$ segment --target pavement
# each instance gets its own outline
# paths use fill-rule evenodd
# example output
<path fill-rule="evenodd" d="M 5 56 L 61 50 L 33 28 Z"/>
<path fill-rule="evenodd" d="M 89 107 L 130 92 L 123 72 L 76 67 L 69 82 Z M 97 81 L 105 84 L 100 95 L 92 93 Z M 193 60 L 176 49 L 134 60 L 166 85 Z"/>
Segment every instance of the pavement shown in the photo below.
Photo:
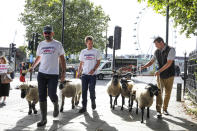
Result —
<path fill-rule="evenodd" d="M 172 92 L 171 101 L 170 101 L 168 110 L 170 114 L 169 116 L 163 115 L 163 119 L 159 119 L 156 117 L 155 104 L 155 99 L 153 104 L 150 109 L 150 119 L 146 118 L 146 110 L 144 117 L 144 123 L 140 123 L 141 117 L 141 111 L 139 111 L 138 115 L 135 114 L 136 104 L 134 101 L 133 112 L 128 112 L 127 101 L 123 111 L 120 110 L 121 106 L 121 97 L 118 98 L 118 104 L 114 110 L 110 109 L 109 98 L 105 84 L 106 85 L 110 79 L 100 80 L 97 81 L 96 90 L 96 100 L 97 108 L 93 111 L 91 108 L 91 103 L 88 95 L 88 99 L 87 112 L 83 114 L 77 113 L 81 107 L 81 100 L 79 105 L 75 109 L 71 109 L 71 98 L 65 98 L 64 112 L 60 114 L 58 118 L 53 118 L 52 114 L 53 112 L 53 105 L 48 97 L 48 110 L 47 119 L 48 121 L 45 127 L 41 127 L 37 128 L 37 123 L 40 119 L 40 115 L 39 104 L 35 105 L 38 110 L 38 114 L 28 115 L 28 104 L 26 100 L 20 98 L 20 90 L 14 89 L 20 84 L 17 76 L 11 84 L 12 90 L 10 90 L 10 95 L 7 99 L 6 106 L 0 106 L 0 131 L 64 131 L 132 131 L 183 131 L 197 131 L 197 121 L 190 116 L 185 113 L 183 105 L 183 102 L 176 102 L 176 83 L 183 83 L 180 77 L 175 78 L 174 86 Z M 146 82 L 154 82 L 154 77 L 146 76 L 139 76 L 133 79 L 140 80 Z M 33 81 L 36 81 L 36 77 L 33 77 Z M 58 93 L 59 95 L 59 88 Z"/>

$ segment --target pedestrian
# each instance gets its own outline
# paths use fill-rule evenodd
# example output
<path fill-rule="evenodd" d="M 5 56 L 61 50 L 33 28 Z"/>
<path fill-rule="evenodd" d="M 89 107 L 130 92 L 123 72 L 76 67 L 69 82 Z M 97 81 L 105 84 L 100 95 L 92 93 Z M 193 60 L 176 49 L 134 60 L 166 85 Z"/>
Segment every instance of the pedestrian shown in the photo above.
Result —
<path fill-rule="evenodd" d="M 82 78 L 81 76 L 82 84 L 82 107 L 79 111 L 79 113 L 83 113 L 86 112 L 87 104 L 87 94 L 88 88 L 90 93 L 91 104 L 93 111 L 96 107 L 96 101 L 95 103 L 96 96 L 95 92 L 96 78 L 96 71 L 98 67 L 100 64 L 100 53 L 97 49 L 93 48 L 93 37 L 91 36 L 86 36 L 85 39 L 85 43 L 87 47 L 87 48 L 82 50 L 79 57 L 80 63 L 77 76 L 79 78 L 82 71 Z"/>
<path fill-rule="evenodd" d="M 32 71 L 40 62 L 39 69 L 37 79 L 38 83 L 39 99 L 41 114 L 42 118 L 40 122 L 37 123 L 37 126 L 40 127 L 46 125 L 47 121 L 47 92 L 50 99 L 54 105 L 53 117 L 57 117 L 59 114 L 59 108 L 57 92 L 57 88 L 59 72 L 59 62 L 61 65 L 61 82 L 63 82 L 65 78 L 65 69 L 66 67 L 64 55 L 65 53 L 62 44 L 58 41 L 54 39 L 53 40 L 54 32 L 52 26 L 48 25 L 43 28 L 43 35 L 45 39 L 44 41 L 40 42 L 37 49 L 35 62 L 33 64 L 29 71 Z"/>
<path fill-rule="evenodd" d="M 175 74 L 175 61 L 174 63 L 175 55 L 176 53 L 174 48 L 169 46 L 168 45 L 164 43 L 163 39 L 161 37 L 157 37 L 154 41 L 156 48 L 157 48 L 152 59 L 146 64 L 140 68 L 142 69 L 146 68 L 150 66 L 156 61 L 158 62 L 158 69 L 155 73 L 155 76 L 157 76 L 157 82 L 158 86 L 160 89 L 159 94 L 156 98 L 156 104 L 157 116 L 158 118 L 162 117 L 161 111 L 162 105 L 163 103 L 163 114 L 165 115 L 169 115 L 168 110 L 167 110 L 170 98 L 173 85 L 174 78 Z M 163 93 L 164 90 L 165 92 L 164 103 L 162 97 Z"/>
<path fill-rule="evenodd" d="M 27 72 L 27 69 L 24 62 L 21 63 L 20 74 L 20 79 L 19 77 L 20 81 L 21 82 L 25 82 L 25 76 Z"/>
<path fill-rule="evenodd" d="M 0 102 L 3 96 L 3 99 L 1 105 L 5 106 L 6 104 L 6 97 L 10 96 L 9 95 L 10 87 L 10 83 L 4 84 L 3 82 L 2 84 L 1 78 L 0 78 Z M 1 56 L 0 59 L 0 64 L 8 64 L 7 59 L 3 56 Z M 11 67 L 11 66 L 8 65 L 7 73 L 6 74 L 0 74 L 0 77 L 1 77 L 2 77 L 4 76 L 2 75 L 6 75 L 12 73 L 13 71 Z"/>

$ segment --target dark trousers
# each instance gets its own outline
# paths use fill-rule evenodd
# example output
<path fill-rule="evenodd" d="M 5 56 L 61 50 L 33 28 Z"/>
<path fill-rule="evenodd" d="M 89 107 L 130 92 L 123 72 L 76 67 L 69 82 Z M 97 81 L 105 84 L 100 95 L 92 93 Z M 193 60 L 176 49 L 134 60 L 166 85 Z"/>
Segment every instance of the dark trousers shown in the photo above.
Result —
<path fill-rule="evenodd" d="M 87 104 L 87 94 L 88 88 L 90 93 L 90 98 L 92 101 L 96 99 L 95 92 L 96 79 L 96 75 L 82 75 L 82 106 L 86 108 Z"/>
<path fill-rule="evenodd" d="M 45 102 L 47 99 L 47 87 L 48 89 L 48 95 L 50 98 L 52 102 L 54 102 L 58 100 L 58 97 L 56 93 L 57 93 L 58 75 L 45 74 L 40 72 L 39 72 L 37 77 L 38 83 L 39 99 L 40 102 Z"/>

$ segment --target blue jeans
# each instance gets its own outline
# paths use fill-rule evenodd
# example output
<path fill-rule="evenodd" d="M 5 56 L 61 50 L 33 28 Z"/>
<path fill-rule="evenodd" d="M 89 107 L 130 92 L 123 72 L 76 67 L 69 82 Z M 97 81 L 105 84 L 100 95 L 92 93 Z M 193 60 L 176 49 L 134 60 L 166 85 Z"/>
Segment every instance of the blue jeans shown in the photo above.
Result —
<path fill-rule="evenodd" d="M 37 77 L 38 83 L 39 99 L 40 102 L 44 102 L 47 101 L 47 87 L 48 89 L 48 95 L 50 98 L 52 102 L 54 102 L 58 100 L 58 97 L 56 93 L 57 93 L 58 75 L 45 74 L 40 72 L 39 72 Z"/>
<path fill-rule="evenodd" d="M 96 75 L 82 75 L 82 105 L 85 109 L 87 105 L 87 91 L 89 87 L 90 97 L 90 98 L 92 101 L 96 99 L 95 92 L 96 79 Z"/>

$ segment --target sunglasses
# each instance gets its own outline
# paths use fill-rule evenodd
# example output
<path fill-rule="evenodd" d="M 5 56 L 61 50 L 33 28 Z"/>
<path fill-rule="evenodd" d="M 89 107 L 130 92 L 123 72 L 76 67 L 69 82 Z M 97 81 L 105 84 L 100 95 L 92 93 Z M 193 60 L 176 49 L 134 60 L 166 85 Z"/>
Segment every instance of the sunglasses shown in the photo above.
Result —
<path fill-rule="evenodd" d="M 44 34 L 49 34 L 50 36 L 51 32 L 44 32 Z"/>

